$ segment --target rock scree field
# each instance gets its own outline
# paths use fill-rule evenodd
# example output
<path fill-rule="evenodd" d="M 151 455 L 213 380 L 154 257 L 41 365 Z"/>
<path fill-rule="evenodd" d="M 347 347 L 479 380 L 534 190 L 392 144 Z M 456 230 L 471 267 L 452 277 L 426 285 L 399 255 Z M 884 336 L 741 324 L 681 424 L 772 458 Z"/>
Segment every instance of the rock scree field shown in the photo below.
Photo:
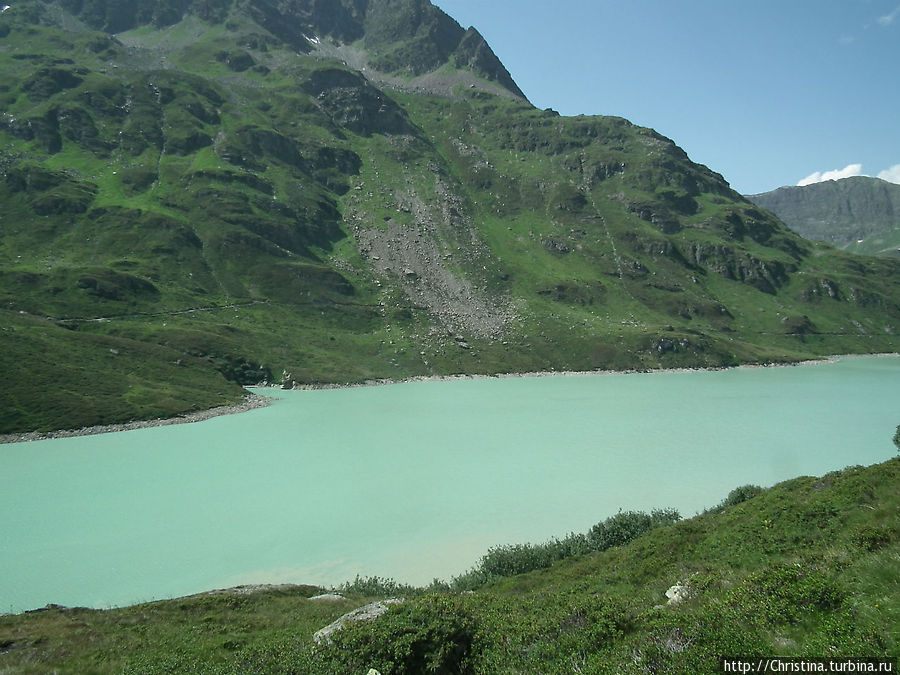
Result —
<path fill-rule="evenodd" d="M 465 29 L 426 0 L 12 0 L 0 15 L 0 434 L 27 434 L 167 418 L 243 402 L 247 385 L 318 386 L 448 375 L 711 367 L 797 361 L 834 354 L 898 352 L 900 259 L 857 255 L 802 238 L 662 135 L 617 117 L 566 117 L 534 107 L 476 29 Z M 880 464 L 790 480 L 770 488 L 737 486 L 717 507 L 686 520 L 673 511 L 621 512 L 580 533 L 542 543 L 495 547 L 459 578 L 418 589 L 380 578 L 360 578 L 334 589 L 299 586 L 246 587 L 110 610 L 58 607 L 0 617 L 0 673 L 714 673 L 723 655 L 900 656 L 898 457 Z M 312 636 L 343 615 L 378 600 L 386 610 L 374 621 L 351 623 L 317 643 Z"/>
<path fill-rule="evenodd" d="M 243 403 L 247 385 L 321 386 L 449 375 L 712 367 L 807 360 L 833 354 L 897 352 L 900 326 L 900 259 L 857 255 L 799 236 L 662 135 L 617 117 L 566 117 L 534 107 L 476 29 L 466 29 L 424 0 L 12 0 L 0 16 L 0 434 L 28 434 L 169 418 Z M 0 618 L 0 673 L 159 673 L 713 673 L 724 655 L 899 656 L 900 646 L 898 459 L 762 487 L 738 486 L 715 508 L 686 520 L 670 510 L 617 513 L 584 532 L 537 544 L 498 545 L 461 576 L 420 589 L 379 578 L 360 578 L 334 589 L 299 586 L 246 587 L 109 610 L 54 606 Z M 386 610 L 376 620 L 349 624 L 316 643 L 312 636 L 345 614 L 378 600 Z"/>
<path fill-rule="evenodd" d="M 897 352 L 900 289 L 897 260 L 856 256 L 800 238 L 769 213 L 740 197 L 716 172 L 694 163 L 670 140 L 618 117 L 567 117 L 533 107 L 477 31 L 463 27 L 425 0 L 253 0 L 54 1 L 20 0 L 0 14 L 0 365 L 6 381 L 0 396 L 0 433 L 58 430 L 165 417 L 240 401 L 246 384 L 330 384 L 421 376 L 558 370 L 647 369 L 793 361 L 829 354 Z"/>

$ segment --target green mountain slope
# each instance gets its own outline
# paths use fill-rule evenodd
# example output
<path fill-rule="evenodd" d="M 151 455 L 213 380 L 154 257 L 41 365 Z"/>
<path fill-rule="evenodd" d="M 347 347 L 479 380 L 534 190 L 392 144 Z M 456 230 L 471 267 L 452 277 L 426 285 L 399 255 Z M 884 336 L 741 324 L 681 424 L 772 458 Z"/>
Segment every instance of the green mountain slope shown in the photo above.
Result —
<path fill-rule="evenodd" d="M 532 107 L 476 30 L 464 30 L 425 0 L 343 0 L 107 2 L 22 0 L 0 15 L 0 229 L 0 364 L 18 376 L 0 394 L 0 432 L 47 429 L 172 414 L 240 398 L 240 385 L 259 381 L 328 383 L 460 373 L 727 365 L 751 361 L 791 360 L 829 353 L 896 351 L 900 316 L 898 262 L 858 257 L 802 239 L 655 132 L 614 117 L 564 117 Z M 92 412 L 84 405 L 98 382 L 115 382 L 132 394 Z M 109 352 L 108 339 L 146 365 L 140 375 Z M 60 392 L 51 406 L 44 399 L 46 381 Z"/>
<path fill-rule="evenodd" d="M 800 477 L 764 491 L 747 486 L 733 491 L 717 509 L 675 524 L 654 529 L 626 544 L 595 553 L 576 555 L 530 573 L 494 577 L 463 592 L 437 584 L 429 590 L 404 588 L 380 579 L 358 580 L 343 590 L 344 600 L 311 600 L 323 590 L 307 586 L 243 588 L 110 610 L 53 607 L 15 616 L 0 616 L 0 668 L 17 673 L 74 672 L 111 673 L 367 673 L 371 667 L 382 673 L 718 673 L 722 656 L 896 657 L 900 648 L 900 597 L 896 592 L 900 543 L 898 524 L 900 458 L 871 467 L 851 467 L 820 477 Z M 312 635 L 341 615 L 372 600 L 401 594 L 408 599 L 373 621 L 343 629 L 330 644 L 313 645 Z M 669 602 L 668 590 L 680 585 L 680 602 Z"/>
<path fill-rule="evenodd" d="M 754 203 L 773 212 L 796 232 L 804 237 L 828 242 L 845 250 L 862 254 L 900 257 L 900 186 L 875 178 L 859 176 L 798 187 L 783 187 L 773 191 L 747 197 Z"/>

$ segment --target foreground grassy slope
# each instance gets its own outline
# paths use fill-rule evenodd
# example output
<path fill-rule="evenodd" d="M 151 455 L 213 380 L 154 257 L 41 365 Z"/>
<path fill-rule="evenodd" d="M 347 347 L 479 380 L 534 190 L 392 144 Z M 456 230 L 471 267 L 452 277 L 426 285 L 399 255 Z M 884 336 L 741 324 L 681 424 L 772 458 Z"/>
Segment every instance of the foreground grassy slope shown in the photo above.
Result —
<path fill-rule="evenodd" d="M 175 413 L 239 396 L 238 386 L 260 381 L 326 383 L 460 373 L 706 366 L 801 359 L 832 353 L 896 351 L 900 329 L 900 262 L 855 256 L 802 239 L 734 192 L 718 174 L 694 163 L 672 141 L 615 117 L 563 117 L 531 107 L 476 33 L 457 30 L 425 0 L 326 3 L 335 13 L 304 3 L 186 2 L 124 3 L 22 0 L 0 15 L 0 307 L 4 310 L 0 349 L 22 374 L 0 392 L 0 432 L 67 427 Z M 88 413 L 93 382 L 123 379 L 121 363 L 104 357 L 108 337 L 146 345 L 139 392 Z M 62 394 L 49 406 L 34 383 L 58 379 Z M 69 367 L 74 352 L 85 365 L 77 373 Z"/>
<path fill-rule="evenodd" d="M 320 589 L 296 587 L 205 595 L 105 611 L 55 608 L 0 619 L 0 668 L 19 673 L 68 672 L 350 673 L 377 668 L 383 673 L 716 672 L 720 655 L 893 656 L 900 654 L 900 598 L 895 589 L 900 570 L 900 457 L 872 467 L 850 467 L 819 478 L 801 477 L 763 491 L 737 490 L 717 509 L 667 527 L 656 528 L 624 546 L 564 560 L 547 569 L 509 577 L 494 577 L 463 594 L 438 585 L 427 591 L 395 587 L 379 580 L 359 581 L 346 589 L 346 600 L 333 603 L 308 600 Z M 330 646 L 312 647 L 311 634 L 348 610 L 400 590 L 411 599 L 374 622 L 344 630 Z M 669 606 L 664 592 L 677 583 L 688 587 L 688 598 Z"/>

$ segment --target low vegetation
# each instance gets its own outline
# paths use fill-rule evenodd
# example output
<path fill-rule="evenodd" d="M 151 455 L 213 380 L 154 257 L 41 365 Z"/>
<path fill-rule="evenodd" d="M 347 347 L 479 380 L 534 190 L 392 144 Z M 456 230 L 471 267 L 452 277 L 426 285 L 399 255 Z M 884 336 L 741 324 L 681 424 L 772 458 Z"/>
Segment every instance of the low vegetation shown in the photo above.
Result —
<path fill-rule="evenodd" d="M 819 477 L 800 477 L 766 489 L 741 486 L 707 512 L 681 521 L 674 512 L 615 514 L 583 536 L 570 535 L 568 548 L 560 542 L 491 549 L 476 568 L 479 573 L 417 589 L 384 579 L 358 579 L 341 587 L 342 600 L 313 600 L 323 589 L 300 586 L 234 590 L 109 610 L 51 607 L 35 612 L 0 617 L 0 672 L 31 673 L 366 673 L 371 668 L 387 673 L 717 673 L 721 655 L 850 656 L 895 656 L 900 655 L 900 598 L 895 589 L 900 570 L 900 459 L 869 467 L 850 467 Z M 376 599 L 401 596 L 407 599 L 374 621 L 351 625 L 316 646 L 312 634 L 349 610 Z M 583 547 L 592 540 L 598 550 Z"/>
<path fill-rule="evenodd" d="M 298 3 L 234 3 L 223 0 L 17 1 L 0 14 L 0 373 L 0 433 L 59 429 L 158 417 L 239 401 L 246 383 L 340 383 L 424 375 L 734 365 L 748 362 L 791 361 L 834 353 L 897 351 L 900 326 L 900 261 L 857 256 L 802 239 L 655 131 L 612 117 L 565 118 L 530 105 L 475 31 L 463 31 L 424 0 L 340 2 L 330 20 L 314 2 L 308 12 L 291 11 Z M 56 607 L 0 618 L 0 673 L 393 673 L 715 673 L 721 655 L 896 656 L 900 653 L 900 457 L 881 464 L 788 481 L 767 490 L 743 485 L 708 512 L 683 520 L 674 511 L 620 512 L 584 533 L 542 543 L 495 547 L 469 572 L 420 590 L 385 578 L 358 579 L 341 587 L 342 600 L 314 600 L 324 589 L 303 586 L 240 589 L 108 610 Z M 327 644 L 314 645 L 314 631 L 369 601 L 400 595 L 406 598 L 377 620 L 344 628 Z M 368 60 L 365 77 L 348 63 Z"/>
<path fill-rule="evenodd" d="M 565 117 L 530 105 L 476 31 L 466 31 L 425 0 L 312 3 L 234 3 L 225 0 L 81 1 L 18 0 L 0 14 L 0 223 L 0 366 L 8 376 L 0 393 L 0 433 L 56 429 L 156 417 L 238 400 L 246 383 L 340 383 L 419 376 L 560 370 L 647 369 L 793 361 L 831 354 L 897 351 L 900 332 L 900 261 L 855 256 L 802 239 L 658 133 L 614 117 Z M 141 355 L 139 378 L 127 355 Z M 111 393 L 95 396 L 98 382 Z"/>
<path fill-rule="evenodd" d="M 454 579 L 450 587 L 454 590 L 470 590 L 490 581 L 503 577 L 508 577 L 550 567 L 558 561 L 589 553 L 604 551 L 615 546 L 622 546 L 653 528 L 674 524 L 681 519 L 677 511 L 671 510 L 655 510 L 650 514 L 632 511 L 620 512 L 593 526 L 587 534 L 570 534 L 562 539 L 555 539 L 539 544 L 525 544 L 498 546 L 490 549 L 481 559 L 475 568 Z"/>

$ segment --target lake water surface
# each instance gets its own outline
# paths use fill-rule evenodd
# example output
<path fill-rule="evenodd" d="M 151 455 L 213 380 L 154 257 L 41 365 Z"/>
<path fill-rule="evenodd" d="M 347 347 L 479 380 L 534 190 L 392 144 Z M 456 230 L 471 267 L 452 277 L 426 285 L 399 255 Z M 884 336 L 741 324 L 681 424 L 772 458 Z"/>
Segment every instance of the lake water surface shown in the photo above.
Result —
<path fill-rule="evenodd" d="M 129 604 L 248 583 L 338 584 L 359 575 L 377 575 L 419 585 L 466 571 L 491 545 L 536 541 L 584 530 L 621 509 L 678 508 L 685 517 L 719 502 L 736 486 L 751 483 L 767 486 L 792 477 L 884 461 L 896 453 L 891 438 L 900 418 L 900 357 L 845 358 L 833 364 L 714 371 L 459 380 L 318 391 L 260 391 L 277 399 L 270 407 L 198 423 L 0 446 L 0 612 L 16 612 L 52 603 L 101 607 Z"/>

